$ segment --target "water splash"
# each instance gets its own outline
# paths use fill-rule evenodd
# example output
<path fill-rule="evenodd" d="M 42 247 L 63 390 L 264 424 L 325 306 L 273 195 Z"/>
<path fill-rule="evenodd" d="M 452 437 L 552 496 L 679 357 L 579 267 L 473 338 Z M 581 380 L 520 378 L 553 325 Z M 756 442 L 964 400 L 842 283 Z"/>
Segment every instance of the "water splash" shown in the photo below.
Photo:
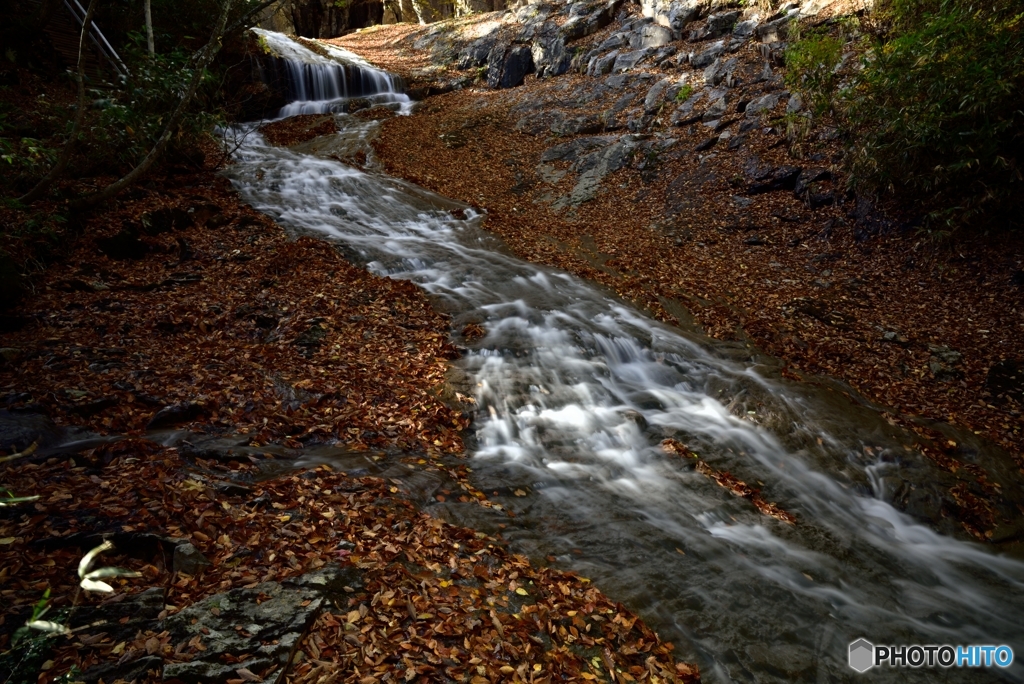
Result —
<path fill-rule="evenodd" d="M 317 43 L 328 56 L 321 55 L 280 33 L 254 28 L 261 40 L 270 50 L 263 67 L 263 77 L 266 82 L 282 84 L 291 101 L 277 113 L 277 119 L 303 114 L 342 113 L 349 110 L 351 100 L 355 98 L 365 99 L 372 105 L 391 105 L 407 114 L 412 100 L 403 92 L 404 85 L 401 79 L 385 71 L 376 68 L 355 54 L 341 48 L 324 43 Z"/>

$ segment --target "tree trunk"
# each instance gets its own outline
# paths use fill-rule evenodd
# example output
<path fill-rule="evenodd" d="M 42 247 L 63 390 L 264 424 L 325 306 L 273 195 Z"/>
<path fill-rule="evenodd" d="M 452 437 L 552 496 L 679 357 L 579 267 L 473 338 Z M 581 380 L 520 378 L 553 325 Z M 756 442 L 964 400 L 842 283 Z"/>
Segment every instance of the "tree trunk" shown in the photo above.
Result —
<path fill-rule="evenodd" d="M 224 0 L 221 12 L 209 41 L 197 55 L 194 74 L 190 83 L 178 105 L 171 115 L 162 134 L 148 154 L 139 164 L 123 177 L 94 194 L 83 197 L 71 204 L 74 209 L 83 209 L 97 205 L 112 198 L 145 175 L 164 151 L 169 143 L 201 81 L 205 70 L 219 51 L 228 16 L 233 0 Z"/>
<path fill-rule="evenodd" d="M 145 21 L 147 36 L 147 41 L 148 53 L 151 58 L 155 57 L 155 46 L 151 8 L 151 0 L 144 0 Z"/>
<path fill-rule="evenodd" d="M 40 198 L 49 188 L 64 172 L 69 162 L 76 144 L 83 120 L 86 107 L 85 101 L 84 66 L 83 53 L 98 0 L 90 0 L 80 35 L 76 76 L 78 87 L 78 96 L 75 117 L 69 137 L 56 163 L 46 175 L 27 193 L 17 200 L 23 204 L 30 204 Z"/>

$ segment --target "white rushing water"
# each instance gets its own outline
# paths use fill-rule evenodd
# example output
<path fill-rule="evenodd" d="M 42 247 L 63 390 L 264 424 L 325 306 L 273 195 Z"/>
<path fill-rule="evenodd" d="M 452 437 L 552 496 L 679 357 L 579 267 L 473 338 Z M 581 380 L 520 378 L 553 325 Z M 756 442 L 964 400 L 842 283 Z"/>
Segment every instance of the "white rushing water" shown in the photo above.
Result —
<path fill-rule="evenodd" d="M 293 100 L 279 111 L 278 119 L 301 114 L 316 114 L 347 111 L 350 100 L 354 98 L 366 99 L 372 104 L 400 104 L 407 108 L 412 104 L 402 89 L 402 81 L 389 73 L 374 67 L 354 53 L 326 43 L 316 43 L 328 56 L 321 55 L 280 33 L 254 28 L 261 41 L 270 51 L 263 76 L 268 81 L 281 80 Z"/>
<path fill-rule="evenodd" d="M 516 259 L 480 227 L 480 216 L 452 217 L 458 205 L 404 182 L 292 149 L 271 148 L 252 132 L 238 151 L 230 175 L 243 198 L 293 232 L 335 239 L 376 273 L 417 282 L 454 316 L 456 329 L 477 321 L 488 331 L 458 363 L 477 385 L 476 445 L 471 459 L 477 486 L 517 513 L 503 532 L 515 547 L 537 556 L 553 555 L 644 615 L 663 637 L 677 643 L 679 657 L 698 660 L 707 682 L 852 681 L 858 676 L 846 666 L 847 645 L 861 636 L 877 644 L 1007 644 L 1024 654 L 1024 563 L 942 534 L 898 511 L 890 503 L 896 489 L 942 492 L 941 477 L 908 445 L 912 442 L 875 413 L 826 390 L 776 380 L 771 362 L 740 345 L 725 344 L 660 324 L 598 287 L 559 271 Z M 796 526 L 770 519 L 658 446 L 667 435 L 686 443 L 717 469 L 732 471 L 798 518 Z M 1024 668 L 871 670 L 866 676 L 881 681 L 1022 681 Z M 448 503 L 443 514 L 470 524 L 495 524 L 480 507 Z M 342 117 L 348 142 L 364 140 L 373 123 Z"/>

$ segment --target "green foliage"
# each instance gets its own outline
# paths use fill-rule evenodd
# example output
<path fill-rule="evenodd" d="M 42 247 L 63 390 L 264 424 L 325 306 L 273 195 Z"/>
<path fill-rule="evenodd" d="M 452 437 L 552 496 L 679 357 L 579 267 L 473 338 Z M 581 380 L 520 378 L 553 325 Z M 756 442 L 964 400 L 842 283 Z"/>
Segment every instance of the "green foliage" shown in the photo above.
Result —
<path fill-rule="evenodd" d="M 792 42 L 785 52 L 786 71 L 786 83 L 794 90 L 802 94 L 815 114 L 821 115 L 833 109 L 837 85 L 839 81 L 838 68 L 842 55 L 843 44 L 841 39 L 821 30 L 815 30 L 802 37 L 797 30 L 798 39 Z"/>
<path fill-rule="evenodd" d="M 131 73 L 123 82 L 121 88 L 105 94 L 105 99 L 96 101 L 102 106 L 91 130 L 89 156 L 92 161 L 124 171 L 135 165 L 147 154 L 162 132 L 171 113 L 176 107 L 194 75 L 189 53 L 181 49 L 176 49 L 150 57 L 145 53 L 145 37 L 137 33 L 132 35 L 133 43 L 125 55 Z M 187 147 L 217 123 L 219 119 L 207 109 L 215 79 L 209 72 L 203 75 L 204 92 L 199 94 L 190 105 L 193 114 L 185 117 L 178 131 L 174 132 L 176 145 Z"/>
<path fill-rule="evenodd" d="M 851 157 L 854 179 L 866 188 L 902 190 L 922 200 L 932 215 L 952 228 L 968 222 L 1020 216 L 1024 195 L 1020 165 L 1024 151 L 1024 112 L 1020 102 L 1024 86 L 1024 8 L 1015 0 L 976 3 L 971 0 L 887 0 L 881 8 L 886 30 L 880 32 L 863 62 L 863 69 L 845 97 L 847 120 L 859 139 Z"/>
<path fill-rule="evenodd" d="M 675 100 L 680 103 L 685 101 L 690 98 L 693 93 L 694 89 L 692 84 L 687 83 L 682 86 L 675 96 Z"/>

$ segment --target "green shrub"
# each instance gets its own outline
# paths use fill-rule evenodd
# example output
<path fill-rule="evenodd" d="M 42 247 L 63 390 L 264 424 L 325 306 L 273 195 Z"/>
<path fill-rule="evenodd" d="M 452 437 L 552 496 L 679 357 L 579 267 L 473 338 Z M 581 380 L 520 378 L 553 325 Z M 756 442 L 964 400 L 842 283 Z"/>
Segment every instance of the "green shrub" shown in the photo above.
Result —
<path fill-rule="evenodd" d="M 866 189 L 895 191 L 921 203 L 932 218 L 952 229 L 965 224 L 1017 219 L 1024 203 L 1021 170 L 1024 135 L 1024 10 L 1017 0 L 999 0 L 977 3 L 972 0 L 886 0 L 879 9 L 882 26 L 863 59 L 863 67 L 843 96 L 846 124 L 855 140 L 850 157 L 853 181 Z"/>
<path fill-rule="evenodd" d="M 193 76 L 194 70 L 190 62 L 190 53 L 178 47 L 150 58 L 146 53 L 144 36 L 132 33 L 133 43 L 124 56 L 129 68 L 129 75 L 119 88 L 104 93 L 103 107 L 90 132 L 88 157 L 91 162 L 105 168 L 114 167 L 123 173 L 139 162 L 149 151 L 165 127 L 167 117 L 177 105 Z M 190 104 L 191 115 L 186 116 L 175 133 L 174 144 L 187 148 L 219 121 L 215 114 L 217 104 L 212 96 L 217 81 L 213 74 L 206 73 L 200 91 Z"/>
<path fill-rule="evenodd" d="M 692 96 L 694 89 L 692 84 L 686 83 L 680 89 L 675 96 L 675 100 L 680 103 L 684 102 Z"/>
<path fill-rule="evenodd" d="M 842 55 L 843 43 L 841 39 L 821 30 L 816 30 L 792 42 L 785 52 L 786 72 L 786 82 L 789 87 L 802 95 L 816 115 L 824 114 L 833 108 L 839 77 L 837 71 Z"/>

